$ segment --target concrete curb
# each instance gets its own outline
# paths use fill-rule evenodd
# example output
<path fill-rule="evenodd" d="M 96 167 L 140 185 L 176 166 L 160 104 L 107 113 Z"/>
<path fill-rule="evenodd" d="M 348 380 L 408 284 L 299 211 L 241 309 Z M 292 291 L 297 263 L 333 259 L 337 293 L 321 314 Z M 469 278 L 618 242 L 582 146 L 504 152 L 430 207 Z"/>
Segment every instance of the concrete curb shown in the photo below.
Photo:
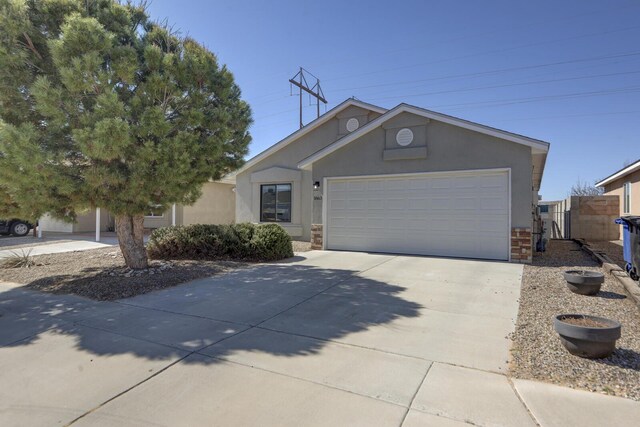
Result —
<path fill-rule="evenodd" d="M 627 292 L 633 299 L 638 307 L 640 309 L 640 286 L 636 282 L 632 280 L 624 270 L 614 263 L 602 252 L 597 252 L 592 249 L 586 241 L 576 239 L 575 241 L 579 244 L 584 251 L 597 261 L 598 261 L 604 270 L 611 275 L 625 288 Z"/>

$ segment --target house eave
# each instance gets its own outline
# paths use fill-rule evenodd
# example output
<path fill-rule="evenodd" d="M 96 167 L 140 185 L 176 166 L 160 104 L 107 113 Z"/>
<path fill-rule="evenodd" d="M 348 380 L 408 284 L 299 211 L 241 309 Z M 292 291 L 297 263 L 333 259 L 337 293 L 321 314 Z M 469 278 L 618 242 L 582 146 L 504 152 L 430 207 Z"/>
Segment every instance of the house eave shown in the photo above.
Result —
<path fill-rule="evenodd" d="M 385 122 L 402 113 L 409 113 L 460 127 L 509 141 L 525 145 L 531 148 L 533 154 L 541 154 L 546 155 L 551 145 L 547 142 L 531 138 L 501 130 L 443 114 L 406 104 L 401 104 L 383 114 L 379 117 L 359 129 L 297 163 L 299 169 L 310 169 L 312 164 L 373 130 Z"/>
<path fill-rule="evenodd" d="M 634 172 L 640 169 L 640 159 L 630 165 L 618 171 L 604 179 L 600 181 L 595 184 L 596 187 L 602 187 L 624 177 L 629 174 Z"/>
<path fill-rule="evenodd" d="M 278 151 L 284 148 L 293 142 L 325 123 L 350 106 L 357 106 L 383 115 L 388 110 L 365 102 L 350 98 L 339 104 L 316 119 L 268 148 L 250 159 L 239 169 L 225 176 L 224 179 L 233 180 L 235 183 L 235 176 L 240 173 L 246 170 Z"/>

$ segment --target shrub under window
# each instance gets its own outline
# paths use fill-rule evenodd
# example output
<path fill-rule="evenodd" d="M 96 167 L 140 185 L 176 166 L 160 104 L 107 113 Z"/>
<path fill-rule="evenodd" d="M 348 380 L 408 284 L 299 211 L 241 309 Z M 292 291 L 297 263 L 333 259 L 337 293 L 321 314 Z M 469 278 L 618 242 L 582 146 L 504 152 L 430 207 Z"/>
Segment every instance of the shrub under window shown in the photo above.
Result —
<path fill-rule="evenodd" d="M 158 228 L 152 232 L 147 248 L 148 255 L 152 258 L 159 259 L 211 259 L 257 261 L 275 261 L 293 256 L 291 238 L 285 230 L 277 224 L 268 224 L 258 225 L 246 223 L 227 225 L 210 225 L 198 224 L 186 226 L 175 226 Z"/>

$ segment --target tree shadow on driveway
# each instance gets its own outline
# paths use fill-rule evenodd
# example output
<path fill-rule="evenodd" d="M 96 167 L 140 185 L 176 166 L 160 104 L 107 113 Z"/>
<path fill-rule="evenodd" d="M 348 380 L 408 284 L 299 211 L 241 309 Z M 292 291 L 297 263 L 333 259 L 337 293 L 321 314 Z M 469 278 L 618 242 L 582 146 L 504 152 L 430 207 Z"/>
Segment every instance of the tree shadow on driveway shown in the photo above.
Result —
<path fill-rule="evenodd" d="M 270 264 L 192 282 L 172 288 L 113 303 L 93 301 L 74 296 L 45 294 L 16 287 L 0 293 L 0 346 L 15 348 L 32 346 L 36 349 L 42 333 L 73 337 L 74 348 L 99 356 L 126 354 L 152 360 L 179 358 L 242 333 L 295 309 L 298 317 L 290 322 L 309 322 L 322 329 L 321 340 L 311 339 L 287 341 L 280 344 L 271 340 L 238 340 L 238 348 L 234 348 L 233 338 L 224 344 L 224 353 L 216 352 L 221 357 L 236 350 L 246 350 L 284 356 L 300 356 L 317 353 L 331 340 L 339 340 L 347 335 L 364 331 L 374 326 L 388 324 L 397 319 L 419 316 L 422 307 L 419 303 L 403 299 L 398 295 L 406 288 L 356 276 L 356 271 L 299 265 Z M 215 363 L 218 359 L 192 358 L 199 363 Z M 336 286 L 357 278 L 353 286 Z M 368 294 L 365 299 L 356 296 L 364 289 Z M 331 288 L 331 297 L 321 294 Z M 324 300 L 319 309 L 313 303 Z"/>

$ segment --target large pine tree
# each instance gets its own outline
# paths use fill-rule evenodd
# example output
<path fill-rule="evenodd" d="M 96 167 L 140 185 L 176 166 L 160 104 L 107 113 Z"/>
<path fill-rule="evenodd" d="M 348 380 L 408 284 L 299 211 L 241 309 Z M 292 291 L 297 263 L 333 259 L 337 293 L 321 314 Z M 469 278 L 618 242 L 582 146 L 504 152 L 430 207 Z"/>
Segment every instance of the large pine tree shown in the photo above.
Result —
<path fill-rule="evenodd" d="M 128 267 L 145 268 L 148 263 L 143 241 L 143 220 L 150 207 L 166 209 L 173 203 L 191 204 L 199 197 L 202 184 L 240 166 L 249 144 L 250 107 L 241 99 L 240 91 L 227 67 L 219 65 L 213 53 L 191 38 L 179 37 L 166 26 L 150 21 L 143 4 L 123 3 L 111 0 L 0 0 L 0 199 L 0 217 L 13 216 L 34 219 L 47 212 L 58 218 L 73 220 L 77 212 L 101 206 L 115 215 L 120 245 Z"/>

